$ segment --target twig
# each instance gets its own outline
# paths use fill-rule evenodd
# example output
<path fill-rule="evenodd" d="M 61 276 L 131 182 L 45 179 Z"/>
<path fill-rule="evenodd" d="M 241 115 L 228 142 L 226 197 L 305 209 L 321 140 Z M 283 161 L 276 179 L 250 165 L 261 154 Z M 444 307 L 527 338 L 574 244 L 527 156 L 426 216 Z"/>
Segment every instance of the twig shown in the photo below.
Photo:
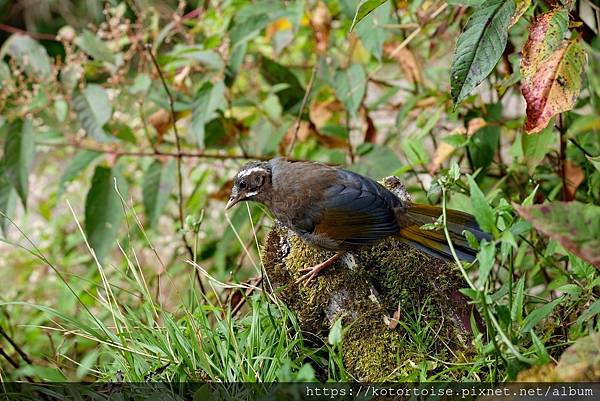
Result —
<path fill-rule="evenodd" d="M 573 138 L 569 138 L 569 141 L 574 145 L 583 153 L 588 157 L 593 158 L 591 157 L 595 157 L 591 154 L 584 148 L 574 139 Z"/>
<path fill-rule="evenodd" d="M 318 60 L 314 66 L 312 72 L 311 77 L 308 84 L 296 119 L 293 137 L 289 147 L 286 153 L 286 156 L 289 156 L 292 151 L 297 139 L 298 134 L 300 127 L 302 114 L 304 110 L 313 85 L 317 74 L 318 68 Z"/>
<path fill-rule="evenodd" d="M 16 33 L 28 36 L 32 38 L 42 40 L 59 41 L 55 35 L 44 33 L 32 32 L 24 30 L 8 25 L 0 23 L 0 30 L 11 33 Z"/>
<path fill-rule="evenodd" d="M 267 161 L 273 158 L 270 156 L 264 156 L 251 154 L 239 155 L 217 154 L 198 152 L 167 152 L 159 150 L 153 151 L 129 151 L 110 148 L 106 148 L 98 146 L 86 145 L 79 142 L 58 143 L 54 142 L 37 141 L 36 146 L 59 147 L 59 148 L 70 147 L 85 150 L 95 151 L 101 153 L 109 154 L 116 157 L 124 156 L 143 157 L 154 157 L 158 156 L 176 158 L 200 158 L 222 160 L 254 160 Z M 307 161 L 307 159 L 287 158 L 291 161 Z"/>
<path fill-rule="evenodd" d="M 526 363 L 532 363 L 532 359 L 525 357 L 518 351 L 504 332 L 493 314 L 488 310 L 486 300 L 484 296 L 484 290 L 480 290 L 473 282 L 470 278 L 456 252 L 448 229 L 448 223 L 446 201 L 446 187 L 442 185 L 442 213 L 444 232 L 448 245 L 454 260 L 460 271 L 464 279 L 471 289 L 481 295 L 480 305 L 483 310 L 486 320 L 490 320 L 503 342 L 515 357 L 519 360 Z M 495 337 L 493 337 L 493 341 L 495 342 Z"/>
<path fill-rule="evenodd" d="M 562 183 L 562 200 L 567 201 L 568 196 L 567 185 L 565 163 L 566 165 L 566 141 L 565 136 L 566 130 L 564 127 L 564 123 L 562 114 L 558 114 L 556 122 L 556 125 L 559 131 L 560 137 L 560 169 L 559 171 Z"/>
<path fill-rule="evenodd" d="M 18 369 L 20 367 L 18 363 L 7 354 L 1 346 L 0 349 L 0 356 L 4 357 L 15 369 Z"/>
<path fill-rule="evenodd" d="M 179 132 L 178 131 L 176 121 L 176 115 L 174 107 L 174 99 L 169 89 L 161 69 L 152 51 L 151 45 L 147 43 L 146 48 L 158 73 L 168 98 L 170 110 L 172 125 L 175 138 L 175 143 L 177 152 L 175 155 L 177 162 L 177 174 L 178 196 L 178 215 L 182 239 L 185 247 L 191 259 L 194 260 L 194 252 L 187 239 L 185 229 L 183 199 L 183 186 L 182 163 L 181 164 L 182 155 Z M 196 270 L 196 277 L 201 291 L 204 296 L 205 290 L 198 272 Z"/>
<path fill-rule="evenodd" d="M 2 335 L 11 345 L 15 350 L 21 357 L 23 360 L 29 364 L 33 364 L 31 360 L 27 355 L 14 341 L 4 330 L 1 326 L 0 328 L 0 335 Z"/>

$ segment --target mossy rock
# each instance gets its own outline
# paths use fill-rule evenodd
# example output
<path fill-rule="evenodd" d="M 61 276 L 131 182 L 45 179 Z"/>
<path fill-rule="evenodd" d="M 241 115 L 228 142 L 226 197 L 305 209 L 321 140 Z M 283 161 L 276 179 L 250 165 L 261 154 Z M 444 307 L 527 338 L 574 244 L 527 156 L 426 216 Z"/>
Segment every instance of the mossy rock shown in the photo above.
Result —
<path fill-rule="evenodd" d="M 326 269 L 315 279 L 306 285 L 295 283 L 300 276 L 299 269 L 317 264 L 334 254 L 310 247 L 302 242 L 294 233 L 284 227 L 276 225 L 266 237 L 262 257 L 271 289 L 297 314 L 302 330 L 325 340 L 331 326 L 340 316 L 345 330 L 342 345 L 344 360 L 347 371 L 357 380 L 370 381 L 383 381 L 401 378 L 423 366 L 430 371 L 435 371 L 435 361 L 466 362 L 472 353 L 470 319 L 472 309 L 467 300 L 458 290 L 466 286 L 455 265 L 426 255 L 395 238 L 389 238 L 372 247 L 358 250 L 346 255 L 333 266 Z M 315 337 L 307 334 L 308 339 Z"/>

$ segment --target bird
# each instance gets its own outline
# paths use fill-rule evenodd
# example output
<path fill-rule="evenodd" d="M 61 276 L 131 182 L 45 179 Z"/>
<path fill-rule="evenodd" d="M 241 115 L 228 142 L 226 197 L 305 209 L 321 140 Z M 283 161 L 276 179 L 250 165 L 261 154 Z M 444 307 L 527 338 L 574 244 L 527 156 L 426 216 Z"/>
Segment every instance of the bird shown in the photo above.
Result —
<path fill-rule="evenodd" d="M 442 213 L 441 207 L 415 203 L 400 198 L 375 180 L 352 171 L 317 162 L 305 161 L 289 161 L 283 158 L 275 158 L 270 160 L 249 162 L 242 167 L 235 177 L 229 200 L 225 206 L 226 210 L 243 201 L 254 201 L 263 204 L 278 221 L 298 235 L 304 242 L 313 247 L 336 252 L 333 256 L 319 264 L 301 269 L 302 274 L 296 282 L 308 284 L 324 269 L 333 264 L 347 252 L 358 248 L 371 246 L 388 237 L 393 236 L 432 256 L 447 260 L 454 260 L 453 255 L 443 232 L 421 228 L 425 224 L 434 223 Z M 490 237 L 478 225 L 474 217 L 468 213 L 447 209 L 447 227 L 458 258 L 473 262 L 477 253 L 462 234 L 464 230 L 470 231 L 478 240 Z"/>

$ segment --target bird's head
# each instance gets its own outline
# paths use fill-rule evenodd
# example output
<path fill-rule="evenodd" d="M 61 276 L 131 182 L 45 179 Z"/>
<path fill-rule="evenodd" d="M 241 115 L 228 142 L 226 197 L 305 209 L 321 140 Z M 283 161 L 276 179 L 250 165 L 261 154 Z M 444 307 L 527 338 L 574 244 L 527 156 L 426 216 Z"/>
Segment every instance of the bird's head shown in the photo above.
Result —
<path fill-rule="evenodd" d="M 264 201 L 266 193 L 270 187 L 271 181 L 271 168 L 268 162 L 250 162 L 241 168 L 236 177 L 231 192 L 230 198 L 226 206 L 226 210 L 230 208 L 241 201 L 253 200 L 259 202 Z"/>

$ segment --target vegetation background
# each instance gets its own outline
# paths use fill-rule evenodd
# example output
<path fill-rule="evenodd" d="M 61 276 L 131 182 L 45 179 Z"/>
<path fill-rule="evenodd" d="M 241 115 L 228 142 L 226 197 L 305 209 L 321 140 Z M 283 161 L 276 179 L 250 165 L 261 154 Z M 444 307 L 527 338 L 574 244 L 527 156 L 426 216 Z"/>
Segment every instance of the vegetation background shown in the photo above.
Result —
<path fill-rule="evenodd" d="M 0 0 L 0 225 L 0 379 L 42 381 L 89 380 L 201 380 L 246 381 L 351 379 L 340 354 L 344 328 L 335 324 L 327 339 L 301 332 L 293 312 L 258 287 L 240 310 L 240 297 L 261 275 L 259 244 L 273 221 L 258 205 L 248 204 L 225 214 L 223 208 L 235 172 L 245 161 L 282 156 L 341 165 L 378 179 L 394 174 L 403 180 L 416 200 L 472 212 L 493 240 L 479 244 L 479 263 L 458 265 L 470 287 L 463 289 L 486 320 L 485 332 L 474 333 L 474 357 L 459 364 L 437 359 L 427 350 L 442 338 L 416 331 L 408 340 L 421 343 L 407 365 L 398 367 L 389 380 L 514 380 L 520 372 L 549 372 L 568 346 L 579 340 L 586 352 L 561 371 L 583 375 L 600 351 L 589 338 L 600 329 L 600 138 L 600 8 L 597 1 L 514 0 L 367 0 L 298 1 Z"/>

